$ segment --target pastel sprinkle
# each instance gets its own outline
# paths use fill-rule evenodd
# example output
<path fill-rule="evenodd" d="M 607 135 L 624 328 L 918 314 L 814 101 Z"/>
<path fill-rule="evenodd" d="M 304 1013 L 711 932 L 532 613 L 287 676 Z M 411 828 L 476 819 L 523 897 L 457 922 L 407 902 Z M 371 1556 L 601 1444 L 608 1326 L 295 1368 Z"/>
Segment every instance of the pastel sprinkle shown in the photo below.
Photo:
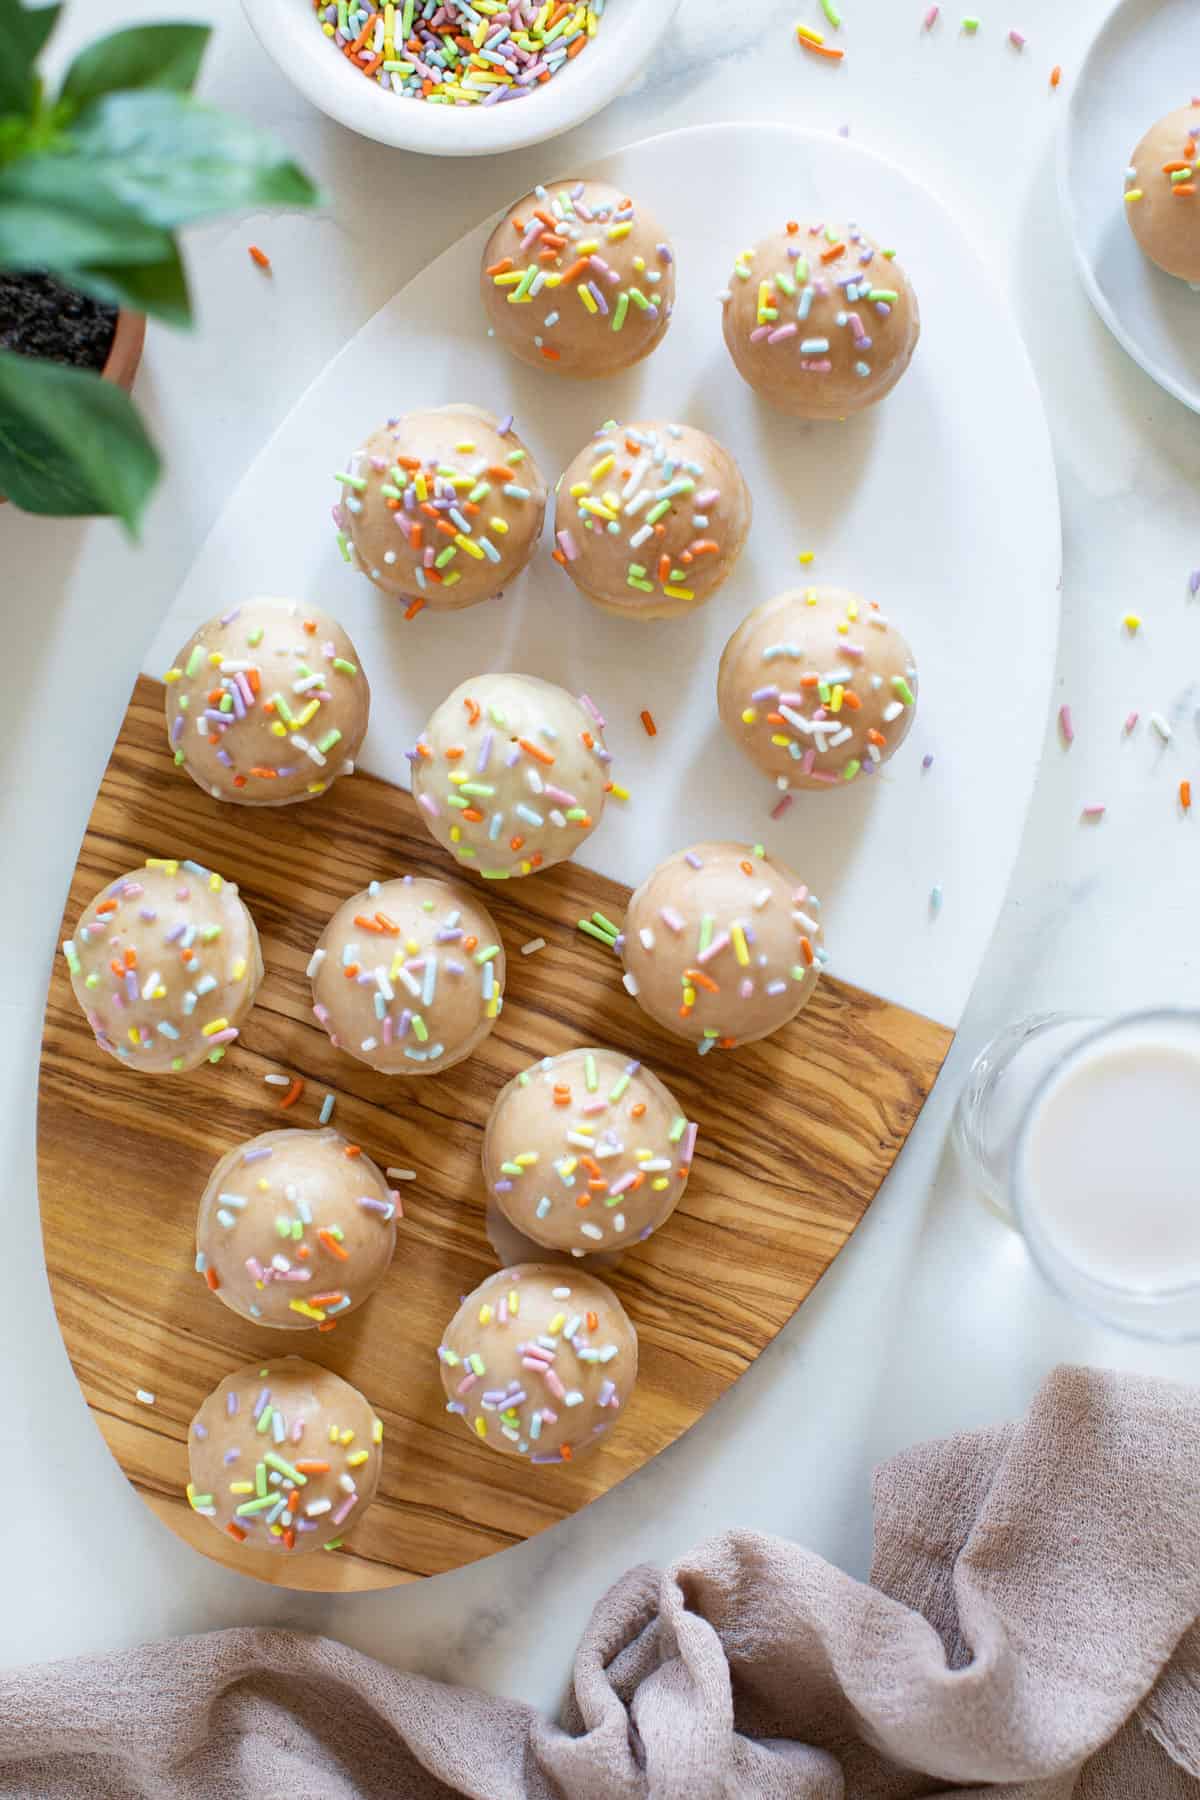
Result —
<path fill-rule="evenodd" d="M 454 0 L 453 6 L 441 0 L 316 0 L 312 11 L 321 32 L 357 71 L 393 96 L 444 107 L 487 106 L 512 103 L 527 97 L 576 59 L 598 34 L 606 0 L 505 0 L 503 7 L 492 0 Z"/>

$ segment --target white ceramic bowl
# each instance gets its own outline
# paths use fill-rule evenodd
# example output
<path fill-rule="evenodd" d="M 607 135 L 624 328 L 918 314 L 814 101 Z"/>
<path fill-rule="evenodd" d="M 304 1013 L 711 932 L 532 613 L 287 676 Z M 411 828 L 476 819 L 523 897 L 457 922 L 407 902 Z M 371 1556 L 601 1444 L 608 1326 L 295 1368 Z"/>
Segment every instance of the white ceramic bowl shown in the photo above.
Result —
<path fill-rule="evenodd" d="M 320 111 L 359 134 L 398 148 L 434 155 L 465 156 L 503 153 L 554 137 L 576 126 L 613 100 L 634 78 L 672 27 L 680 0 L 608 0 L 596 35 L 585 50 L 549 81 L 521 99 L 487 107 L 434 105 L 394 94 L 355 71 L 322 33 L 310 0 L 243 0 L 244 12 L 259 41 L 284 74 Z"/>

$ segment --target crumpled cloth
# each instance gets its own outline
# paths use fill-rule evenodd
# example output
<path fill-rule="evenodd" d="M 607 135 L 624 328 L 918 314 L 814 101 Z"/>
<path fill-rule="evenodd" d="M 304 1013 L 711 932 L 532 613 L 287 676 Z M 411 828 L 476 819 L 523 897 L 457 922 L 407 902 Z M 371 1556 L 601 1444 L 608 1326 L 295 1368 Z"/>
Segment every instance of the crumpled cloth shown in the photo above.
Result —
<path fill-rule="evenodd" d="M 892 1459 L 874 1478 L 876 1545 L 870 1585 L 858 1582 L 797 1545 L 754 1533 L 726 1532 L 664 1571 L 635 1567 L 599 1602 L 576 1655 L 572 1693 L 561 1725 L 523 1705 L 395 1671 L 330 1640 L 287 1631 L 235 1629 L 0 1676 L 0 1794 L 28 1800 L 444 1800 L 891 1800 L 1000 1794 L 1022 1800 L 1194 1800 L 1200 1788 L 1200 1391 L 1162 1382 L 1065 1367 L 1049 1377 L 1023 1423 L 926 1444 Z"/>

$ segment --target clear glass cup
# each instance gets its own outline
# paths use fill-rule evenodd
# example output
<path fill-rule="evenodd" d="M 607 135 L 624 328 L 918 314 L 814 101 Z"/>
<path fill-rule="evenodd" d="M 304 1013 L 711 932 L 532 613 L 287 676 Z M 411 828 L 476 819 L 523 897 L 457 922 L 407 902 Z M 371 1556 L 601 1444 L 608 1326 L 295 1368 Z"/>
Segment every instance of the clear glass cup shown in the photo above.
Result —
<path fill-rule="evenodd" d="M 975 1058 L 955 1109 L 952 1132 L 958 1152 L 984 1199 L 1010 1223 L 1009 1183 L 1011 1159 L 1021 1121 L 1042 1078 L 1076 1042 L 1097 1028 L 1101 1021 L 1091 1016 L 1053 1012 L 1030 1016 L 1002 1030 Z"/>
<path fill-rule="evenodd" d="M 1138 1337 L 1173 1343 L 1200 1337 L 1200 1161 L 1195 1152 L 1196 1127 L 1200 1119 L 1200 1011 L 1162 1009 L 1119 1017 L 1075 1038 L 1047 1067 L 1025 1108 L 1009 1159 L 1009 1203 L 1013 1220 L 1042 1276 L 1063 1299 L 1102 1324 Z"/>
<path fill-rule="evenodd" d="M 1200 1160 L 1193 1146 L 1200 1115 L 1200 1011 L 1161 1009 L 1105 1021 L 1062 1013 L 1036 1014 L 1000 1032 L 976 1058 L 956 1107 L 953 1132 L 957 1148 L 985 1199 L 1022 1235 L 1035 1265 L 1052 1288 L 1078 1310 L 1114 1329 L 1153 1340 L 1179 1342 L 1200 1337 Z"/>

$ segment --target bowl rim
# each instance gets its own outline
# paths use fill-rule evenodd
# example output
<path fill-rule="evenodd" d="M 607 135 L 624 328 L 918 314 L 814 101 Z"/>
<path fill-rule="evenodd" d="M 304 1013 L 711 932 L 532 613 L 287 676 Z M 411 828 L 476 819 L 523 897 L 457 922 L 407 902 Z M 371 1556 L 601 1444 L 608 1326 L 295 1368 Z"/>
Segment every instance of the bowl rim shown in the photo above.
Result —
<path fill-rule="evenodd" d="M 569 131 L 608 105 L 644 66 L 672 26 L 682 0 L 656 0 L 649 9 L 641 0 L 609 0 L 596 36 L 574 68 L 566 69 L 525 100 L 490 108 L 429 106 L 388 93 L 334 60 L 304 0 L 242 0 L 243 13 L 260 45 L 290 83 L 321 112 L 355 133 L 391 147 L 436 156 L 482 156 L 523 148 Z"/>

